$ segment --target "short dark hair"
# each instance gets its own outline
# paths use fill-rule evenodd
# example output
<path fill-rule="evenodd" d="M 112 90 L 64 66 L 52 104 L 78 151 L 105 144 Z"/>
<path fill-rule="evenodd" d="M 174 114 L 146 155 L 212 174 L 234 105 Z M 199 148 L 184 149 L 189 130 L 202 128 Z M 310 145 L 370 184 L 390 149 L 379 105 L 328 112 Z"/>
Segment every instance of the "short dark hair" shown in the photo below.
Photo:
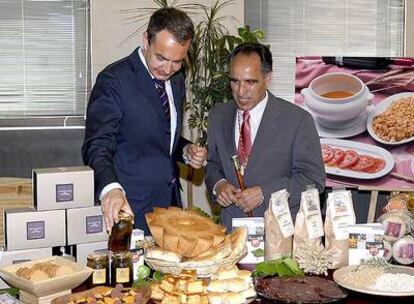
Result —
<path fill-rule="evenodd" d="M 192 21 L 185 12 L 172 7 L 164 7 L 166 8 L 161 8 L 156 11 L 151 15 L 148 26 L 146 30 L 149 44 L 152 41 L 157 33 L 163 30 L 166 30 L 174 36 L 178 43 L 183 44 L 187 41 L 193 39 L 194 35 L 194 26 Z"/>
<path fill-rule="evenodd" d="M 248 42 L 250 43 L 243 43 L 238 45 L 232 52 L 230 56 L 230 64 L 234 58 L 237 54 L 249 55 L 256 54 L 259 56 L 261 63 L 261 68 L 262 72 L 266 74 L 272 71 L 272 66 L 273 62 L 272 58 L 272 54 L 268 47 L 267 46 L 260 43 L 252 42 L 254 43 Z"/>

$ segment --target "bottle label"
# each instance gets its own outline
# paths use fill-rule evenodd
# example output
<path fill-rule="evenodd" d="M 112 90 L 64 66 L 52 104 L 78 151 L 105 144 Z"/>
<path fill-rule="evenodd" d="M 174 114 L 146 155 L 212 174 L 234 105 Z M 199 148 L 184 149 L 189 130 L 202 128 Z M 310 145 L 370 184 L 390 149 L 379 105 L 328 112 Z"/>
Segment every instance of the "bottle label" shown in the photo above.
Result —
<path fill-rule="evenodd" d="M 93 273 L 92 282 L 94 285 L 99 284 L 105 284 L 106 282 L 106 269 L 95 269 Z"/>
<path fill-rule="evenodd" d="M 130 273 L 130 269 L 128 268 L 116 268 L 116 283 L 126 283 L 130 281 L 130 276 L 129 278 Z"/>

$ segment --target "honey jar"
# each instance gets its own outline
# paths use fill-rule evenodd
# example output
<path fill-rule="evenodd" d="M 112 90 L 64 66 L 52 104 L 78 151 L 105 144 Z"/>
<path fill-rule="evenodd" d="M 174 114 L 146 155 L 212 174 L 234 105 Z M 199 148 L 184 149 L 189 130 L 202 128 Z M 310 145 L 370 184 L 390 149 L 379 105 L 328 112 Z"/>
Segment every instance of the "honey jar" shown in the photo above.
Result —
<path fill-rule="evenodd" d="M 132 285 L 133 278 L 133 274 L 132 261 L 130 252 L 121 252 L 112 254 L 111 273 L 112 286 L 116 286 L 116 284 L 121 284 L 125 287 L 128 287 Z"/>
<path fill-rule="evenodd" d="M 114 223 L 109 238 L 108 243 L 108 247 L 110 251 L 115 252 L 124 252 L 130 250 L 131 235 L 133 228 L 133 216 L 123 212 L 119 213 L 119 219 L 118 223 Z"/>
<path fill-rule="evenodd" d="M 108 255 L 105 253 L 90 253 L 87 258 L 87 266 L 93 269 L 93 273 L 88 280 L 88 285 L 90 288 L 101 285 L 109 285 L 109 270 Z"/>

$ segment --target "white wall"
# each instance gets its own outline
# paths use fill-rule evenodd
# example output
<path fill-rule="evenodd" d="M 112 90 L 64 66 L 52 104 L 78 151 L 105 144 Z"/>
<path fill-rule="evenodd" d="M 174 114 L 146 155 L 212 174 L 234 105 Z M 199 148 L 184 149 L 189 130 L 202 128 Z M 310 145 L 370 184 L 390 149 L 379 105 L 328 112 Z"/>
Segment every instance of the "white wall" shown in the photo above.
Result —
<path fill-rule="evenodd" d="M 136 23 L 132 23 L 127 19 L 142 13 L 142 10 L 134 11 L 131 9 L 147 7 L 157 7 L 152 0 L 91 0 L 91 14 L 92 74 L 93 81 L 95 81 L 96 76 L 106 65 L 131 53 L 137 46 L 141 44 L 143 31 L 141 31 L 126 43 L 122 43 L 128 35 L 135 31 L 138 26 Z M 235 33 L 237 28 L 243 25 L 244 21 L 244 0 L 235 0 L 232 4 L 226 7 L 223 11 L 224 16 L 231 15 L 236 18 L 238 22 L 227 21 L 226 25 L 231 33 Z M 196 184 L 193 188 L 193 192 L 194 204 L 209 212 L 211 211 L 207 200 L 202 171 L 197 173 Z M 182 178 L 181 182 L 184 189 L 182 196 L 184 205 L 187 203 L 187 183 Z M 184 136 L 190 138 L 190 132 L 187 126 L 186 119 L 184 117 Z M 209 6 L 213 0 L 198 0 L 197 2 Z M 191 16 L 195 23 L 197 22 L 197 16 Z M 180 1 L 182 2 L 192 3 L 197 1 L 187 1 Z M 185 176 L 185 171 L 181 174 Z"/>
<path fill-rule="evenodd" d="M 92 71 L 93 81 L 96 77 L 97 73 L 110 63 L 125 56 L 130 54 L 142 41 L 142 35 L 143 31 L 141 31 L 126 43 L 122 43 L 127 37 L 137 29 L 138 24 L 132 22 L 128 19 L 143 13 L 143 10 L 133 10 L 141 8 L 157 8 L 156 4 L 151 0 L 91 0 L 91 17 Z M 238 21 L 238 23 L 230 22 L 226 23 L 231 34 L 235 32 L 237 27 L 243 24 L 244 15 L 243 6 L 243 0 L 234 0 L 234 3 L 228 6 L 223 11 L 223 15 L 233 15 Z M 188 1 L 184 0 L 179 2 L 186 3 L 193 3 L 198 2 L 205 5 L 210 5 L 211 1 L 209 0 Z M 198 17 L 191 15 L 192 19 L 196 22 Z"/>

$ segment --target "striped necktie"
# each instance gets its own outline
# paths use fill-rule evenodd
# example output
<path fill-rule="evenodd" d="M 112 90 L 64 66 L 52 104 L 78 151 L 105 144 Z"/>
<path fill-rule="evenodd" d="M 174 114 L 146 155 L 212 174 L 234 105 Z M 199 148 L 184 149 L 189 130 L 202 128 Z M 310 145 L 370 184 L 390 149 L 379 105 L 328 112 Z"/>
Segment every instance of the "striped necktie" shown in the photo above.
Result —
<path fill-rule="evenodd" d="M 162 107 L 163 107 L 164 113 L 167 119 L 170 120 L 170 109 L 168 96 L 166 91 L 165 82 L 166 81 L 159 80 L 154 78 L 153 81 L 159 96 Z"/>
<path fill-rule="evenodd" d="M 248 111 L 244 111 L 243 114 L 243 120 L 242 125 L 240 131 L 239 143 L 238 148 L 238 154 L 240 163 L 242 166 L 246 166 L 251 152 L 252 146 L 251 137 L 250 118 L 250 114 Z"/>

